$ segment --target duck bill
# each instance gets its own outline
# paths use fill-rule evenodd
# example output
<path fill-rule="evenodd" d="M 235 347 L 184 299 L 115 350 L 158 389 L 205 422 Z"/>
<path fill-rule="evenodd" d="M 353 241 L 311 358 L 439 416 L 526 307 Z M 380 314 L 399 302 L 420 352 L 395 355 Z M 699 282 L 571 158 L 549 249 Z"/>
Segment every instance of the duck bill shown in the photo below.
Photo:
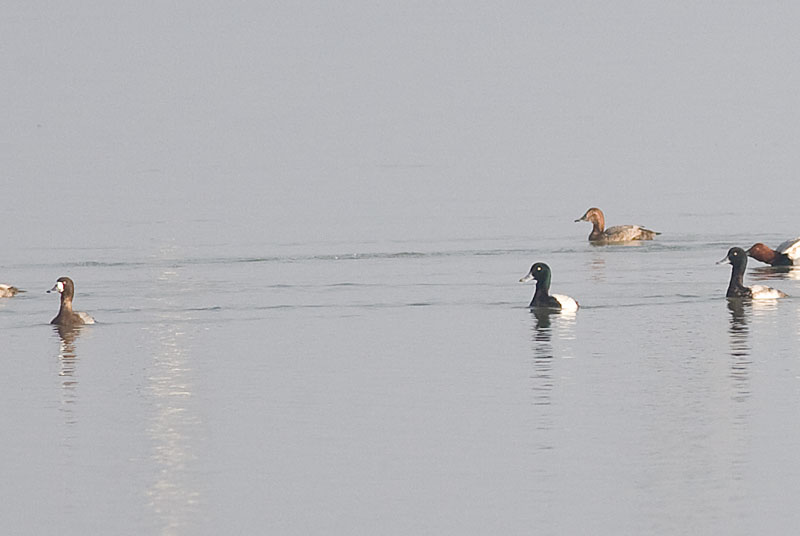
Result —
<path fill-rule="evenodd" d="M 46 291 L 47 293 L 56 292 L 61 293 L 63 290 L 63 284 L 59 282 L 57 282 L 52 288 Z"/>
<path fill-rule="evenodd" d="M 726 263 L 730 264 L 730 260 L 726 255 L 726 257 L 716 262 L 717 265 Z"/>
<path fill-rule="evenodd" d="M 579 218 L 574 220 L 574 222 L 577 222 L 586 221 L 585 216 L 585 215 Z"/>
<path fill-rule="evenodd" d="M 534 277 L 532 273 L 529 273 L 523 277 L 518 281 L 521 283 L 525 283 L 533 279 L 534 279 Z"/>

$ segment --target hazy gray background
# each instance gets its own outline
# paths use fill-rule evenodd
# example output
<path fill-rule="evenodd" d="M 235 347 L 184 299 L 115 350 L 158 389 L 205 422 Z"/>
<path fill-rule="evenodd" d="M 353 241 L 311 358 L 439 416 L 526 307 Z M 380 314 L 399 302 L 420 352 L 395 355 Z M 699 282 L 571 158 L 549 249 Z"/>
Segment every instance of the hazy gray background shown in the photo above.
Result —
<path fill-rule="evenodd" d="M 787 3 L 676 2 L 336 3 L 183 2 L 133 4 L 5 2 L 0 11 L 0 225 L 4 232 L 0 282 L 21 285 L 28 293 L 0 303 L 2 333 L 0 520 L 14 534 L 570 534 L 789 533 L 799 525 L 800 440 L 795 409 L 800 405 L 800 305 L 796 298 L 760 307 L 728 308 L 723 297 L 730 271 L 714 264 L 731 245 L 774 244 L 800 233 L 796 218 L 800 7 Z M 583 306 L 575 317 L 538 318 L 526 309 L 533 289 L 516 283 L 535 260 L 553 266 L 553 291 L 575 296 Z M 587 245 L 588 225 L 571 222 L 592 205 L 603 207 L 609 224 L 643 223 L 664 234 L 641 246 L 597 248 Z M 46 324 L 57 311 L 57 298 L 43 293 L 62 274 L 77 281 L 76 305 L 100 321 L 67 340 Z M 800 274 L 751 267 L 746 277 L 800 296 Z"/>
<path fill-rule="evenodd" d="M 747 229 L 753 216 L 797 191 L 799 9 L 790 3 L 534 3 L 324 2 L 310 4 L 233 2 L 109 4 L 6 2 L 0 29 L 3 128 L 0 134 L 5 205 L 1 218 L 12 245 L 46 244 L 70 215 L 71 245 L 77 233 L 121 243 L 125 238 L 101 231 L 107 221 L 133 221 L 145 210 L 166 225 L 143 231 L 192 243 L 208 240 L 246 240 L 254 232 L 278 242 L 301 240 L 407 239 L 531 232 L 538 215 L 578 217 L 589 204 L 604 207 L 610 218 L 649 218 L 649 225 L 681 225 L 657 202 L 666 195 L 692 212 L 727 203 L 737 215 L 725 224 Z M 742 214 L 744 202 L 752 203 L 752 215 Z M 191 209 L 176 215 L 177 204 Z"/>

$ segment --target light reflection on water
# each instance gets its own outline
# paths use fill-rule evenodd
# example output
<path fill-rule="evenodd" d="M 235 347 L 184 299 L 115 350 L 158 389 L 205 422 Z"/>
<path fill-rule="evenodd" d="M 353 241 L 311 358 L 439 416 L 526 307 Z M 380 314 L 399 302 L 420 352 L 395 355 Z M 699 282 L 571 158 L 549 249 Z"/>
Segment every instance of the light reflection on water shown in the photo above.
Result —
<path fill-rule="evenodd" d="M 191 469 L 190 465 L 197 460 L 193 445 L 192 432 L 200 426 L 201 420 L 192 404 L 193 386 L 190 377 L 191 370 L 188 353 L 185 347 L 187 335 L 183 327 L 187 320 L 183 311 L 163 313 L 160 322 L 149 327 L 157 344 L 157 349 L 153 358 L 153 368 L 148 380 L 154 408 L 147 430 L 153 445 L 151 459 L 157 469 L 155 480 L 147 491 L 152 509 L 162 525 L 162 534 L 182 534 L 191 521 L 196 523 L 201 493 L 191 484 L 197 480 L 190 477 Z M 169 285 L 177 280 L 179 274 L 175 271 L 163 272 L 158 283 Z M 166 291 L 160 295 L 171 295 Z"/>

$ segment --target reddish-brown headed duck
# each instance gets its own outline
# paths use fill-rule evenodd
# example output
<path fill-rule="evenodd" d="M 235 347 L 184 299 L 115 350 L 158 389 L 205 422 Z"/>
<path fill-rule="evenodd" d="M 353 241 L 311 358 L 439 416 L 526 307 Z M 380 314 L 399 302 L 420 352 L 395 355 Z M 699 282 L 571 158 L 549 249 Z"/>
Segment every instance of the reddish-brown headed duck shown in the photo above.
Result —
<path fill-rule="evenodd" d="M 785 241 L 779 245 L 774 250 L 762 243 L 756 243 L 747 250 L 747 255 L 761 262 L 775 266 L 783 266 L 800 265 L 800 237 Z"/>
<path fill-rule="evenodd" d="M 74 282 L 68 277 L 60 277 L 53 288 L 47 291 L 48 293 L 52 292 L 56 292 L 60 293 L 60 307 L 58 315 L 49 323 L 61 326 L 69 327 L 86 324 L 95 324 L 94 319 L 88 314 L 84 312 L 75 312 L 72 308 L 72 303 L 74 295 Z"/>
<path fill-rule="evenodd" d="M 637 225 L 625 225 L 615 226 L 605 229 L 604 213 L 598 208 L 594 207 L 587 210 L 585 214 L 574 222 L 585 221 L 593 223 L 593 228 L 588 238 L 590 242 L 602 243 L 617 242 L 624 242 L 640 240 L 651 240 L 660 233 L 645 228 Z"/>

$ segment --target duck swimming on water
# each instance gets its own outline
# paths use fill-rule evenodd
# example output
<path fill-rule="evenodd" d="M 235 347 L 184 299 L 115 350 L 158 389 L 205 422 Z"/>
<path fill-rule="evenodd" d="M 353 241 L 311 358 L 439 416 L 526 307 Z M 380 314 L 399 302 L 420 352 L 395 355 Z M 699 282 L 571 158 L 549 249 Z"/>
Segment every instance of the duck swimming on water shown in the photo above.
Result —
<path fill-rule="evenodd" d="M 640 240 L 652 240 L 659 232 L 653 231 L 637 225 L 626 225 L 612 226 L 605 230 L 604 214 L 599 208 L 593 207 L 587 210 L 583 216 L 573 221 L 576 222 L 585 221 L 593 224 L 593 228 L 588 238 L 590 242 L 600 243 L 617 242 L 624 242 Z"/>
<path fill-rule="evenodd" d="M 569 296 L 558 294 L 549 295 L 549 291 L 551 280 L 551 271 L 548 265 L 541 262 L 534 263 L 527 275 L 520 279 L 520 283 L 524 283 L 534 279 L 537 281 L 535 292 L 529 306 L 531 308 L 542 308 L 558 310 L 568 312 L 575 312 L 579 307 L 578 302 Z"/>
<path fill-rule="evenodd" d="M 21 292 L 26 292 L 21 290 L 16 287 L 5 284 L 0 284 L 0 298 L 11 297 Z"/>
<path fill-rule="evenodd" d="M 726 257 L 717 262 L 717 264 L 729 262 L 732 266 L 732 271 L 729 285 L 726 294 L 727 298 L 773 299 L 788 297 L 782 291 L 762 285 L 754 285 L 750 287 L 743 286 L 743 277 L 746 269 L 747 259 L 747 254 L 742 248 L 736 247 L 730 248 Z"/>
<path fill-rule="evenodd" d="M 750 247 L 747 251 L 747 255 L 761 262 L 775 266 L 785 266 L 800 265 L 800 237 L 784 241 L 773 250 L 764 244 L 759 242 Z"/>
<path fill-rule="evenodd" d="M 77 312 L 73 311 L 72 304 L 74 293 L 74 282 L 68 277 L 60 277 L 52 289 L 46 292 L 56 292 L 60 293 L 60 307 L 58 315 L 49 323 L 61 326 L 68 327 L 87 324 L 94 324 L 95 320 L 88 314 L 84 312 Z"/>

